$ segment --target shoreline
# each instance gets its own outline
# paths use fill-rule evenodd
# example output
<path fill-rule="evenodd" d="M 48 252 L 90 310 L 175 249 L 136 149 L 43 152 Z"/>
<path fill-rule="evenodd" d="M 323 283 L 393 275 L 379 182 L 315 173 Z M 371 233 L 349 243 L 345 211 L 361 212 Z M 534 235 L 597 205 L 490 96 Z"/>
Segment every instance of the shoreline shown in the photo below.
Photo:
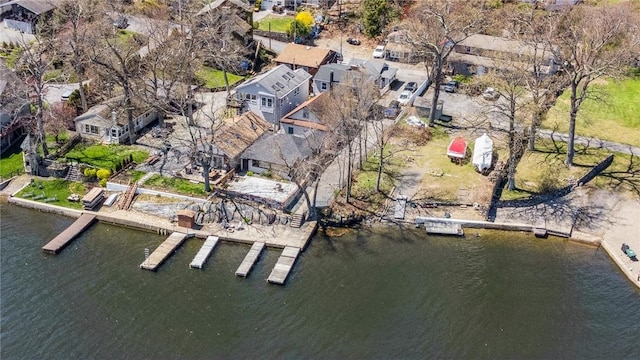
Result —
<path fill-rule="evenodd" d="M 301 228 L 293 228 L 286 225 L 253 225 L 243 224 L 243 230 L 230 232 L 222 228 L 220 224 L 201 229 L 192 229 L 181 227 L 157 216 L 144 214 L 134 211 L 115 210 L 110 212 L 104 211 L 87 211 L 71 209 L 59 206 L 16 197 L 12 194 L 4 197 L 9 204 L 70 217 L 77 218 L 83 213 L 95 214 L 99 221 L 118 226 L 150 232 L 165 236 L 175 231 L 190 234 L 197 238 L 204 239 L 209 235 L 218 236 L 221 241 L 248 244 L 261 241 L 268 247 L 282 249 L 287 246 L 299 247 L 302 252 L 318 229 L 318 221 L 306 221 Z M 635 233 L 624 227 L 621 231 L 608 231 L 603 237 L 579 231 L 566 236 L 551 233 L 547 234 L 559 238 L 564 238 L 571 242 L 592 247 L 602 247 L 624 275 L 636 288 L 640 289 L 640 262 L 633 262 L 622 255 L 622 251 L 616 251 L 617 246 L 625 237 L 620 235 L 620 232 L 631 234 Z M 526 232 L 534 236 L 535 225 L 520 223 L 501 222 L 499 223 L 476 220 L 429 217 L 430 221 L 459 223 L 463 228 L 508 231 Z M 416 227 L 416 223 L 409 220 L 380 222 L 369 226 L 377 227 L 410 226 Z M 640 236 L 634 240 L 627 237 L 627 241 L 633 249 L 640 250 Z M 634 207 L 637 203 L 629 200 L 623 203 L 627 206 L 614 214 L 627 213 L 628 207 Z M 633 219 L 629 218 L 626 227 L 639 227 L 636 233 L 640 233 L 640 224 L 634 224 Z M 610 228 L 619 224 L 611 221 Z M 640 213 L 640 206 L 636 210 Z"/>

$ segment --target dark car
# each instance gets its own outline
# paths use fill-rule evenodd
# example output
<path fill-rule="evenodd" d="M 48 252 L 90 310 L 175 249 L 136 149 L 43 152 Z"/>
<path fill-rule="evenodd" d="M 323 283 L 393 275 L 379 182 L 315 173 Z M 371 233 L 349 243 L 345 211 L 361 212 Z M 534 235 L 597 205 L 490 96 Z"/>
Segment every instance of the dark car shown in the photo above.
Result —
<path fill-rule="evenodd" d="M 454 93 L 459 86 L 459 82 L 457 81 L 448 81 L 444 86 L 444 91 L 450 93 Z"/>
<path fill-rule="evenodd" d="M 128 27 L 129 23 L 128 24 L 128 19 L 124 16 L 120 16 L 115 20 L 113 24 L 116 28 L 120 29 L 124 29 Z"/>
<path fill-rule="evenodd" d="M 347 40 L 346 40 L 348 44 L 355 45 L 360 45 L 361 43 L 361 41 L 355 38 L 347 38 Z"/>
<path fill-rule="evenodd" d="M 393 100 L 390 104 L 385 110 L 383 115 L 387 118 L 395 118 L 398 114 L 400 110 L 400 104 L 397 100 Z"/>
<path fill-rule="evenodd" d="M 414 92 L 417 90 L 417 83 L 415 82 L 410 82 L 405 86 L 405 90 L 407 90 L 413 93 Z"/>

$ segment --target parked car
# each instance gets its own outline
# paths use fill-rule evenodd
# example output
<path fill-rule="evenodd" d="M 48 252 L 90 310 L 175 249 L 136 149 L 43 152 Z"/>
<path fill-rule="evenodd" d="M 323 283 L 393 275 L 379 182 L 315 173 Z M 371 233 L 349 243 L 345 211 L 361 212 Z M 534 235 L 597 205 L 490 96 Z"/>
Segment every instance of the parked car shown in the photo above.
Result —
<path fill-rule="evenodd" d="M 459 86 L 459 82 L 457 81 L 448 81 L 444 86 L 444 91 L 450 93 L 454 93 Z"/>
<path fill-rule="evenodd" d="M 119 29 L 124 29 L 128 27 L 129 23 L 128 24 L 128 19 L 124 16 L 119 16 L 113 23 L 114 27 L 115 27 Z"/>
<path fill-rule="evenodd" d="M 383 59 L 385 56 L 385 46 L 383 45 L 378 45 L 374 50 L 372 55 L 374 59 L 375 58 L 378 58 Z"/>
<path fill-rule="evenodd" d="M 361 43 L 361 41 L 355 38 L 347 38 L 347 40 L 346 40 L 348 44 L 355 45 L 360 45 Z"/>
<path fill-rule="evenodd" d="M 393 100 L 385 110 L 383 115 L 387 118 L 396 118 L 400 110 L 400 105 L 399 101 L 395 100 Z"/>
<path fill-rule="evenodd" d="M 417 89 L 417 82 L 408 82 L 406 86 L 405 85 L 405 90 L 410 91 L 412 93 L 416 91 Z"/>
<path fill-rule="evenodd" d="M 399 95 L 398 99 L 398 103 L 399 101 L 400 105 L 404 105 L 408 104 L 409 101 L 412 95 L 413 94 L 409 91 L 405 90 Z"/>
<path fill-rule="evenodd" d="M 491 87 L 487 87 L 489 88 L 486 88 L 482 95 L 484 99 L 489 100 L 496 100 L 499 96 L 499 95 L 495 90 L 495 89 Z"/>

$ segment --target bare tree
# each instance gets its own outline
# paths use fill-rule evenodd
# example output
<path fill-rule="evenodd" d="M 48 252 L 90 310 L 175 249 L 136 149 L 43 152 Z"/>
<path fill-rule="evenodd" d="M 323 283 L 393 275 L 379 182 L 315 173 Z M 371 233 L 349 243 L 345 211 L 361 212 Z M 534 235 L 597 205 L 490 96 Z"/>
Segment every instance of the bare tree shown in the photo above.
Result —
<path fill-rule="evenodd" d="M 87 68 L 90 62 L 88 51 L 88 47 L 92 45 L 89 40 L 90 38 L 88 34 L 90 28 L 86 23 L 90 21 L 97 15 L 95 0 L 66 0 L 55 10 L 61 25 L 68 24 L 71 29 L 71 34 L 66 43 L 70 47 L 71 51 L 70 61 L 78 78 L 80 99 L 83 112 L 88 111 L 87 97 L 84 86 L 86 80 Z"/>
<path fill-rule="evenodd" d="M 604 77 L 610 76 L 614 77 L 620 74 L 629 64 L 638 47 L 638 33 L 640 29 L 632 3 L 624 2 L 619 4 L 595 7 L 587 6 L 580 6 L 572 7 L 566 11 L 558 18 L 557 33 L 553 40 L 557 45 L 554 51 L 569 84 L 570 98 L 569 129 L 569 139 L 565 164 L 569 166 L 573 165 L 575 151 L 574 147 L 577 116 L 582 104 L 592 93 L 590 86 L 594 80 Z"/>
<path fill-rule="evenodd" d="M 127 116 L 129 143 L 134 144 L 136 140 L 136 133 L 133 118 L 133 99 L 135 95 L 136 87 L 135 81 L 140 73 L 141 69 L 140 64 L 140 56 L 139 52 L 142 41 L 137 36 L 120 36 L 120 32 L 112 25 L 112 20 L 107 17 L 96 22 L 97 26 L 93 29 L 98 35 L 95 41 L 99 43 L 91 47 L 92 51 L 91 61 L 96 64 L 101 75 L 109 81 L 120 86 L 124 96 L 125 109 Z"/>
<path fill-rule="evenodd" d="M 35 98 L 36 144 L 41 144 L 43 156 L 47 157 L 49 153 L 46 140 L 44 121 L 45 101 L 44 97 L 45 95 L 47 81 L 45 77 L 46 72 L 51 69 L 56 54 L 55 39 L 55 35 L 51 28 L 43 24 L 39 24 L 36 28 L 35 39 L 32 43 L 27 42 L 23 36 L 21 36 L 20 44 L 24 49 L 18 67 L 18 71 L 26 80 Z"/>
<path fill-rule="evenodd" d="M 434 90 L 433 100 L 429 117 L 429 126 L 433 126 L 436 119 L 436 108 L 438 103 L 443 70 L 449 56 L 457 45 L 474 33 L 480 32 L 484 25 L 485 15 L 482 11 L 482 1 L 458 0 L 421 0 L 409 15 L 409 19 L 406 23 L 407 39 L 421 56 L 426 58 L 424 63 L 429 75 L 429 79 Z"/>
<path fill-rule="evenodd" d="M 55 102 L 45 113 L 45 128 L 47 132 L 54 135 L 56 143 L 59 143 L 59 136 L 69 128 L 73 126 L 73 121 L 76 116 L 75 108 L 74 109 L 63 102 Z"/>

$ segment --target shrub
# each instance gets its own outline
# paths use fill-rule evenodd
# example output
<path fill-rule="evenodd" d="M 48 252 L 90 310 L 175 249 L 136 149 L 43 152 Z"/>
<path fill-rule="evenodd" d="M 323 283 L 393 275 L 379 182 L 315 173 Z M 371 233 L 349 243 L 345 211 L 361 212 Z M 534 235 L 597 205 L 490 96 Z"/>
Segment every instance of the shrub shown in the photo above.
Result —
<path fill-rule="evenodd" d="M 105 178 L 103 179 L 101 179 L 99 183 L 100 186 L 102 187 L 106 187 L 107 181 L 107 179 Z"/>
<path fill-rule="evenodd" d="M 84 172 L 84 176 L 88 178 L 92 178 L 96 176 L 97 170 L 93 168 L 85 168 Z"/>
<path fill-rule="evenodd" d="M 96 175 L 99 179 L 104 180 L 108 179 L 111 175 L 111 171 L 107 169 L 99 169 L 98 171 L 97 169 Z"/>
<path fill-rule="evenodd" d="M 259 21 L 254 21 L 253 23 L 253 27 L 254 29 L 258 29 L 259 27 Z"/>
<path fill-rule="evenodd" d="M 249 170 L 246 174 L 246 176 L 253 176 L 254 174 L 254 172 L 250 170 L 250 172 Z"/>
<path fill-rule="evenodd" d="M 271 178 L 273 175 L 270 169 L 269 169 L 262 173 L 262 174 L 264 177 Z"/>

